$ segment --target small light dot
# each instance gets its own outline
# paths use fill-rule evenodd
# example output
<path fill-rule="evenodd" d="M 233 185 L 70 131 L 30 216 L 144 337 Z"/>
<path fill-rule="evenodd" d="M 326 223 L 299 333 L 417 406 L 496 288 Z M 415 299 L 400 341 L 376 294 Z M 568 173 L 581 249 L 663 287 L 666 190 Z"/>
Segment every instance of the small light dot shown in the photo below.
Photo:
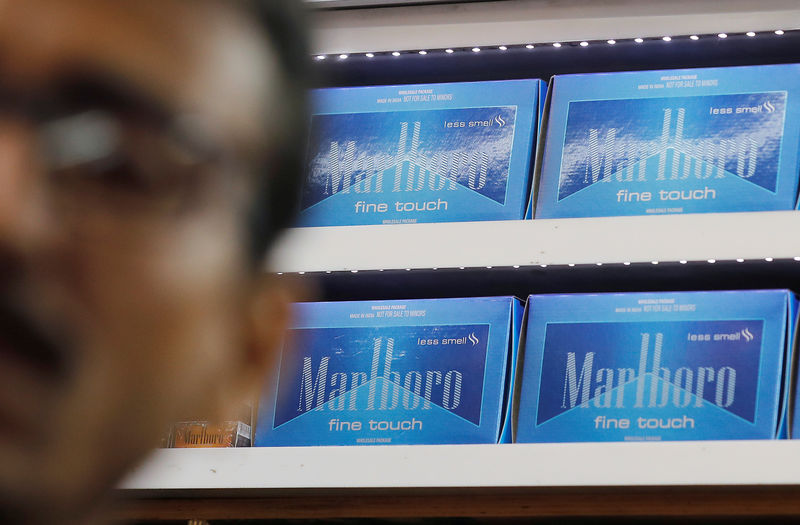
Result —
<path fill-rule="evenodd" d="M 379 272 L 383 272 L 385 270 L 383 269 L 379 269 Z"/>
<path fill-rule="evenodd" d="M 547 268 L 548 265 L 546 264 L 541 264 L 540 267 L 543 268 Z"/>
<path fill-rule="evenodd" d="M 800 261 L 800 257 L 794 257 L 795 262 L 796 261 Z"/>
<path fill-rule="evenodd" d="M 277 275 L 283 275 L 283 272 L 278 272 Z"/>
<path fill-rule="evenodd" d="M 773 260 L 773 258 L 772 257 L 769 257 L 765 258 L 765 261 L 768 262 L 772 262 Z"/>
<path fill-rule="evenodd" d="M 562 44 L 558 42 L 552 43 L 553 47 L 560 48 Z"/>
<path fill-rule="evenodd" d="M 616 44 L 616 40 L 612 39 L 607 40 L 607 42 L 609 45 L 614 45 Z"/>
<path fill-rule="evenodd" d="M 651 261 L 651 264 L 655 265 L 659 264 L 659 261 Z"/>
<path fill-rule="evenodd" d="M 494 267 L 490 266 L 486 266 L 487 269 L 491 269 Z"/>
<path fill-rule="evenodd" d="M 326 58 L 326 56 L 324 55 L 317 55 L 315 58 L 318 60 L 325 60 Z"/>
<path fill-rule="evenodd" d="M 737 258 L 736 261 L 736 262 L 741 263 L 745 262 L 743 261 L 745 260 L 741 258 Z"/>
<path fill-rule="evenodd" d="M 462 266 L 458 268 L 461 270 L 464 270 L 465 268 L 466 267 Z"/>
<path fill-rule="evenodd" d="M 368 58 L 373 58 L 375 55 L 372 53 L 367 53 L 364 55 Z"/>
<path fill-rule="evenodd" d="M 714 259 L 708 259 L 707 262 L 712 264 L 716 263 L 716 260 Z"/>
<path fill-rule="evenodd" d="M 597 266 L 601 266 L 604 264 L 601 262 L 596 263 Z"/>
<path fill-rule="evenodd" d="M 666 42 L 670 42 L 672 39 L 673 38 L 669 36 L 666 36 L 662 37 L 662 40 Z"/>
<path fill-rule="evenodd" d="M 576 265 L 573 263 L 569 263 L 568 265 L 569 267 L 573 267 Z"/>
<path fill-rule="evenodd" d="M 518 265 L 514 265 L 513 268 L 518 269 L 521 267 Z"/>
<path fill-rule="evenodd" d="M 691 35 L 690 38 L 691 40 L 695 41 L 699 40 L 699 36 L 697 35 Z"/>
<path fill-rule="evenodd" d="M 358 270 L 351 270 L 351 273 L 358 273 Z"/>
<path fill-rule="evenodd" d="M 756 33 L 752 31 L 750 31 L 746 33 L 746 36 L 751 37 L 755 37 L 756 35 Z"/>
<path fill-rule="evenodd" d="M 408 271 L 411 271 L 411 268 L 407 268 L 404 270 Z"/>
<path fill-rule="evenodd" d="M 684 260 L 680 260 L 679 263 L 682 264 L 687 264 L 688 261 Z"/>
<path fill-rule="evenodd" d="M 348 55 L 346 54 L 340 54 L 338 58 L 343 60 L 348 58 Z"/>
<path fill-rule="evenodd" d="M 623 265 L 628 266 L 632 265 L 631 264 L 631 263 L 626 261 L 626 262 L 623 263 Z"/>
<path fill-rule="evenodd" d="M 633 40 L 638 44 L 640 44 L 644 42 L 644 39 L 640 37 L 638 37 Z"/>
<path fill-rule="evenodd" d="M 779 30 L 774 31 L 775 34 L 779 36 L 780 36 L 784 35 L 784 31 L 779 29 Z"/>
<path fill-rule="evenodd" d="M 427 51 L 425 50 L 420 50 L 418 53 L 418 54 L 423 55 L 427 55 Z"/>
<path fill-rule="evenodd" d="M 581 43 L 580 41 L 580 46 L 582 47 L 586 47 L 590 44 L 586 41 L 582 41 Z"/>
<path fill-rule="evenodd" d="M 536 47 L 532 44 L 527 44 L 525 47 L 530 50 L 530 49 L 534 49 Z"/>
<path fill-rule="evenodd" d="M 508 49 L 507 46 L 502 45 L 497 48 L 502 51 L 506 51 Z"/>
<path fill-rule="evenodd" d="M 434 271 L 439 269 L 435 267 L 431 269 L 434 270 Z"/>
<path fill-rule="evenodd" d="M 392 51 L 392 56 L 397 57 L 401 56 L 400 55 L 400 52 L 396 51 L 394 51 L 393 53 Z"/>
<path fill-rule="evenodd" d="M 333 272 L 329 270 L 330 271 L 326 271 L 326 274 L 330 274 Z"/>
<path fill-rule="evenodd" d="M 481 51 L 482 50 L 478 47 L 473 47 L 472 50 L 472 52 L 477 53 Z"/>
<path fill-rule="evenodd" d="M 452 54 L 454 51 L 453 49 L 449 49 L 449 48 L 444 51 L 448 54 Z"/>
<path fill-rule="evenodd" d="M 723 39 L 727 38 L 729 36 L 725 33 L 720 33 L 716 36 L 718 36 L 718 38 Z"/>
<path fill-rule="evenodd" d="M 300 275 L 305 275 L 306 272 L 305 271 L 301 271 L 297 273 Z"/>

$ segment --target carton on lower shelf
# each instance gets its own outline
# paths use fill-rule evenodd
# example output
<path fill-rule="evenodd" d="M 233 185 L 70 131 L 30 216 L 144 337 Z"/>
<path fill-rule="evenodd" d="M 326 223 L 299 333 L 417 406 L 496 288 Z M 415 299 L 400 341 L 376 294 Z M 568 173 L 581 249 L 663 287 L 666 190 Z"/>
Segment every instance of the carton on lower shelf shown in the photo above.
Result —
<path fill-rule="evenodd" d="M 288 332 L 277 377 L 270 382 L 260 406 L 255 438 L 255 446 L 493 443 L 510 440 L 510 430 L 503 426 L 509 402 L 510 374 L 515 365 L 518 331 L 522 310 L 519 300 L 511 297 L 343 302 L 333 303 L 302 303 L 294 305 L 296 323 Z"/>
<path fill-rule="evenodd" d="M 530 296 L 527 308 L 527 334 L 525 338 L 519 403 L 515 410 L 516 442 L 632 441 L 721 439 L 768 439 L 785 436 L 787 399 L 797 303 L 793 293 L 785 290 L 546 295 Z"/>
<path fill-rule="evenodd" d="M 175 448 L 211 448 L 250 447 L 252 442 L 253 404 L 250 400 L 239 404 L 236 408 L 225 414 L 221 420 L 211 420 L 194 415 L 172 425 L 168 446 Z"/>
<path fill-rule="evenodd" d="M 246 447 L 251 446 L 251 429 L 249 425 L 240 421 L 228 421 L 221 423 L 213 423 L 206 421 L 194 421 L 190 422 L 181 422 L 173 424 L 173 448 L 213 448 Z"/>

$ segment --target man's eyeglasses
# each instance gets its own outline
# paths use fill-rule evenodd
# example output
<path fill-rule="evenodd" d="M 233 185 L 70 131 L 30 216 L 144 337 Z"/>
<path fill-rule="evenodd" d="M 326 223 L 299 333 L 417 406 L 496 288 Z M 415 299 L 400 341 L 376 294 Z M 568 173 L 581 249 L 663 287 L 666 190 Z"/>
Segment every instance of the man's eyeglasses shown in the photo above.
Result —
<path fill-rule="evenodd" d="M 233 164 L 233 158 L 199 119 L 188 116 L 176 116 L 121 83 L 90 76 L 72 76 L 66 82 L 57 83 L 54 89 L 34 94 L 0 86 L 0 118 L 23 120 L 34 129 L 36 164 L 45 174 L 54 195 L 61 204 L 83 206 L 112 206 L 118 211 L 178 211 L 191 204 L 193 196 L 209 185 L 208 177 Z"/>

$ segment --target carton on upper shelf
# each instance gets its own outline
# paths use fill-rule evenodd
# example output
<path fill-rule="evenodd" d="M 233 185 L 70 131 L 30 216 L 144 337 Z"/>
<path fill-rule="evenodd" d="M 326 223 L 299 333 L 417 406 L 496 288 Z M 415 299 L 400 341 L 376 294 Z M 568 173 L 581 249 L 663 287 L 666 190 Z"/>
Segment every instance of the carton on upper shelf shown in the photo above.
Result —
<path fill-rule="evenodd" d="M 544 94 L 544 83 L 539 80 L 502 81 L 319 89 L 312 91 L 312 115 L 310 123 L 308 165 L 302 193 L 299 221 L 300 226 L 327 226 L 521 219 L 525 212 L 529 195 L 532 156 Z"/>
<path fill-rule="evenodd" d="M 517 442 L 640 441 L 718 439 L 767 439 L 786 436 L 787 393 L 790 387 L 797 300 L 788 290 L 757 290 L 753 291 L 686 292 L 550 295 L 532 295 L 527 302 L 527 332 L 520 350 L 523 371 L 517 380 L 519 401 L 514 412 Z"/>
<path fill-rule="evenodd" d="M 303 303 L 294 305 L 295 323 L 287 334 L 278 371 L 262 397 L 255 437 L 255 446 L 496 443 L 510 441 L 510 429 L 503 426 L 513 383 L 510 372 L 514 370 L 522 305 L 513 297 L 485 298 Z"/>
<path fill-rule="evenodd" d="M 795 209 L 800 173 L 800 64 L 565 75 L 556 76 L 551 80 L 536 168 L 535 218 L 550 218 L 776 210 Z"/>

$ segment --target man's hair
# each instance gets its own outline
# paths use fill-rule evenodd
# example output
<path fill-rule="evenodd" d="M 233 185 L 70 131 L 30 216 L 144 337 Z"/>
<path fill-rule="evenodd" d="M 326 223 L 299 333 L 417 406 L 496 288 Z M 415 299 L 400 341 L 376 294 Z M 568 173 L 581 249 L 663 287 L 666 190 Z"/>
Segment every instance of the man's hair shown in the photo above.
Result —
<path fill-rule="evenodd" d="M 267 249 L 281 230 L 291 225 L 299 205 L 299 195 L 305 168 L 305 152 L 308 120 L 307 93 L 310 59 L 308 49 L 308 31 L 305 18 L 305 9 L 300 0 L 245 0 L 258 23 L 262 28 L 275 53 L 280 71 L 275 81 L 280 83 L 279 95 L 284 117 L 278 144 L 270 145 L 270 154 L 257 176 L 255 190 L 248 216 L 250 243 L 249 248 L 254 264 L 258 265 Z"/>

